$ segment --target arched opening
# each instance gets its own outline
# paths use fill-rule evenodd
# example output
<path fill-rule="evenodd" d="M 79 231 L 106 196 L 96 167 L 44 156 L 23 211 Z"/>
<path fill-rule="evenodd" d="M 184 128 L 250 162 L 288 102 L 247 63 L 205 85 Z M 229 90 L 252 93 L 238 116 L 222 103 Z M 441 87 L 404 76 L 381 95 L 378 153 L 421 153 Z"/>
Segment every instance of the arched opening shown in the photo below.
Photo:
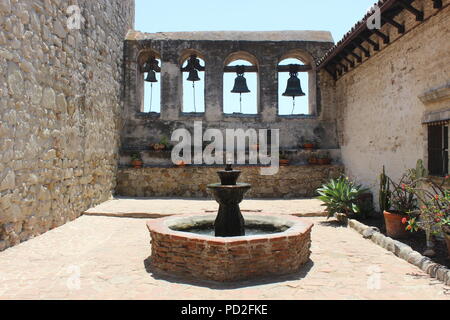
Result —
<path fill-rule="evenodd" d="M 224 78 L 223 82 L 224 96 L 223 112 L 226 114 L 246 114 L 255 115 L 259 113 L 258 102 L 259 91 L 258 76 L 258 66 L 256 58 L 250 54 L 245 52 L 238 52 L 230 55 L 225 61 Z"/>
<path fill-rule="evenodd" d="M 161 75 L 160 70 L 161 60 L 159 59 L 155 59 L 155 64 L 159 70 L 159 71 L 155 70 L 150 70 L 145 74 L 144 81 L 144 112 L 151 113 L 161 113 Z"/>
<path fill-rule="evenodd" d="M 205 113 L 205 62 L 199 53 L 189 50 L 182 55 L 183 87 L 183 105 L 182 112 L 187 113 Z"/>
<path fill-rule="evenodd" d="M 288 58 L 281 61 L 278 66 L 278 115 L 307 115 L 311 114 L 309 102 L 309 73 L 305 72 L 307 68 L 302 60 L 295 58 Z"/>
<path fill-rule="evenodd" d="M 140 67 L 140 71 L 137 88 L 138 92 L 138 97 L 140 97 L 140 112 L 151 113 L 161 113 L 161 58 L 159 54 L 152 50 L 148 50 L 141 53 L 138 58 L 138 64 Z"/>

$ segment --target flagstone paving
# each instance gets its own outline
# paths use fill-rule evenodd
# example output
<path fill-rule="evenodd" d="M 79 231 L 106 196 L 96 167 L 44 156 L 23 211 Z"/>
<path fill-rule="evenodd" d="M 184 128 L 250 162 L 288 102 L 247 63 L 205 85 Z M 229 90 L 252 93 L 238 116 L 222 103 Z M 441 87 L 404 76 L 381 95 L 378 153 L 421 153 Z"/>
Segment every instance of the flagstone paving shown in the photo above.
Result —
<path fill-rule="evenodd" d="M 92 216 L 82 216 L 77 220 L 29 241 L 0 253 L 0 299 L 193 299 L 197 300 L 212 299 L 284 299 L 288 300 L 297 299 L 450 299 L 450 288 L 431 278 L 419 269 L 398 258 L 391 253 L 362 238 L 357 232 L 339 225 L 322 217 L 303 218 L 314 222 L 311 262 L 299 273 L 291 276 L 249 281 L 226 285 L 202 282 L 187 282 L 181 279 L 153 274 L 149 268 L 150 238 L 145 225 L 147 219 L 140 219 Z"/>

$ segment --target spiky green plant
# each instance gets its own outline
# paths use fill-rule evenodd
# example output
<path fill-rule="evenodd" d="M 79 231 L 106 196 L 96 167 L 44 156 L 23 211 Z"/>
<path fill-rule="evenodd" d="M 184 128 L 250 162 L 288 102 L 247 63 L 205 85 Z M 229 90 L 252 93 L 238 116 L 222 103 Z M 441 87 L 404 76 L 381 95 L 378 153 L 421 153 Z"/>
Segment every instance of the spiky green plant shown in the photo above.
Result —
<path fill-rule="evenodd" d="M 333 179 L 329 182 L 317 190 L 319 195 L 318 199 L 325 203 L 323 204 L 327 209 L 329 219 L 338 213 L 353 214 L 357 214 L 361 212 L 361 209 L 358 204 L 360 196 L 369 191 L 356 184 L 345 177 L 342 177 L 337 179 Z"/>
<path fill-rule="evenodd" d="M 380 212 L 382 213 L 387 210 L 391 209 L 391 198 L 392 194 L 390 188 L 390 178 L 386 175 L 385 166 L 383 166 L 383 171 L 381 175 L 380 176 L 380 181 L 379 200 Z"/>

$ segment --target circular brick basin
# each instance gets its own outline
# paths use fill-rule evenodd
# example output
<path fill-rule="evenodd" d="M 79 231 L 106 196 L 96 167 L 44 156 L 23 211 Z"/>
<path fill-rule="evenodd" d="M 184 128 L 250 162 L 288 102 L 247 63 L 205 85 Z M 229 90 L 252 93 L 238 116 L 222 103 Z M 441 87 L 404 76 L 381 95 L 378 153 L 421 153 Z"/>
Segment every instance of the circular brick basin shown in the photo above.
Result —
<path fill-rule="evenodd" d="M 182 230 L 207 224 L 212 225 L 216 217 L 215 215 L 186 215 L 153 220 L 146 223 L 151 235 L 152 252 L 151 263 L 153 268 L 167 273 L 192 279 L 211 280 L 221 282 L 244 280 L 258 277 L 289 274 L 297 272 L 309 260 L 311 243 L 311 232 L 313 224 L 299 218 L 291 216 L 260 214 L 245 214 L 246 226 L 272 226 L 278 229 L 287 231 L 272 234 L 227 238 L 221 238 L 174 230 Z"/>

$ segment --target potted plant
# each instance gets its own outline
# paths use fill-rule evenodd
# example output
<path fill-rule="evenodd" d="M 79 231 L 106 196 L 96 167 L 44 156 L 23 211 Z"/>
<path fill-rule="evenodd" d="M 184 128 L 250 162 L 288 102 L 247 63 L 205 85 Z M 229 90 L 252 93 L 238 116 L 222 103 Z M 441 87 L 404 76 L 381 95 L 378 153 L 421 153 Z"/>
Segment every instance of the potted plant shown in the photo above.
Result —
<path fill-rule="evenodd" d="M 373 199 L 373 195 L 371 192 L 367 191 L 367 192 L 360 194 L 357 200 L 357 203 L 360 209 L 361 213 L 361 219 L 367 219 L 369 215 L 370 215 L 374 212 Z"/>
<path fill-rule="evenodd" d="M 432 235 L 443 235 L 447 244 L 450 258 L 450 190 L 443 188 L 444 182 L 441 186 L 427 178 L 421 178 L 410 189 L 417 197 L 420 203 L 419 214 L 408 222 L 408 230 L 415 231 L 421 229 L 425 231 L 427 235 L 427 251 L 432 255 L 434 245 L 432 239 Z"/>
<path fill-rule="evenodd" d="M 323 154 L 320 154 L 318 157 L 318 164 L 321 165 L 327 165 L 331 164 L 332 159 L 331 158 L 329 152 Z"/>
<path fill-rule="evenodd" d="M 333 179 L 316 191 L 320 196 L 316 198 L 324 202 L 323 206 L 327 207 L 328 218 L 332 217 L 336 214 L 345 214 L 347 217 L 356 215 L 362 212 L 359 204 L 359 200 L 362 194 L 369 192 L 361 186 L 356 184 L 346 177 L 342 177 L 338 179 Z"/>
<path fill-rule="evenodd" d="M 176 166 L 179 167 L 185 167 L 186 165 L 187 164 L 183 161 L 180 161 L 176 163 Z"/>
<path fill-rule="evenodd" d="M 435 201 L 440 201 L 440 208 L 436 207 L 435 217 L 435 221 L 439 225 L 446 242 L 448 252 L 448 256 L 450 259 L 450 190 L 445 190 L 443 196 L 437 200 L 438 197 L 435 197 Z"/>
<path fill-rule="evenodd" d="M 311 165 L 316 165 L 318 164 L 318 160 L 317 156 L 313 155 L 308 158 L 308 163 Z"/>
<path fill-rule="evenodd" d="M 442 229 L 445 239 L 447 247 L 449 259 L 450 257 L 450 214 L 447 213 L 447 217 L 445 217 L 442 221 Z"/>
<path fill-rule="evenodd" d="M 307 150 L 311 150 L 315 149 L 317 144 L 315 139 L 302 139 L 302 147 Z"/>
<path fill-rule="evenodd" d="M 131 160 L 132 160 L 131 163 L 133 167 L 134 168 L 142 168 L 143 166 L 143 162 L 140 154 L 138 153 L 136 153 L 132 155 Z"/>
<path fill-rule="evenodd" d="M 406 238 L 409 234 L 406 225 L 417 208 L 417 199 L 414 193 L 409 190 L 407 186 L 413 185 L 409 174 L 403 175 L 399 183 L 396 183 L 385 174 L 384 167 L 381 180 L 387 185 L 386 191 L 380 190 L 380 194 L 385 192 L 388 198 L 389 198 L 385 204 L 383 212 L 386 228 L 387 236 L 394 238 Z M 390 190 L 390 186 L 392 186 L 392 191 Z"/>
<path fill-rule="evenodd" d="M 170 150 L 171 149 L 171 145 L 167 137 L 163 136 L 165 137 L 161 138 L 160 142 L 155 144 L 152 144 L 151 147 L 152 148 L 156 151 Z"/>
<path fill-rule="evenodd" d="M 157 151 L 161 151 L 165 149 L 165 145 L 158 143 L 154 144 L 153 145 L 152 143 L 151 148 L 153 148 L 153 150 Z"/>
<path fill-rule="evenodd" d="M 166 136 L 162 136 L 164 137 L 160 140 L 160 145 L 164 146 L 164 149 L 162 150 L 171 150 L 173 146 L 171 144 L 169 140 Z"/>
<path fill-rule="evenodd" d="M 285 154 L 280 152 L 279 159 L 280 166 L 288 166 L 289 164 L 289 160 Z"/>

